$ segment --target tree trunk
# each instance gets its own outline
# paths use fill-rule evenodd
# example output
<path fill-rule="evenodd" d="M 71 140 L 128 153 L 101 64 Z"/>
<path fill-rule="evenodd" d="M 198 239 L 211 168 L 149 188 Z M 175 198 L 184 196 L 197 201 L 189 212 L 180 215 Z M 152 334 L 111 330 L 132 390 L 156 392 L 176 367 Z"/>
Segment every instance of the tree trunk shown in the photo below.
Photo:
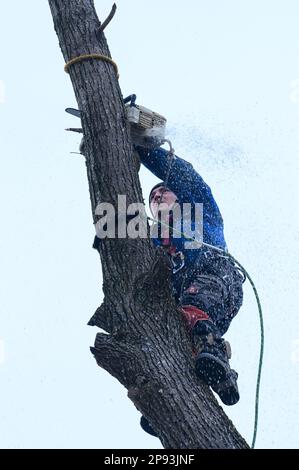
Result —
<path fill-rule="evenodd" d="M 89 322 L 103 329 L 107 333 L 98 333 L 92 351 L 98 364 L 116 378 L 127 388 L 129 397 L 140 412 L 150 421 L 165 448 L 189 449 L 216 448 L 248 448 L 247 444 L 227 417 L 207 386 L 198 380 L 195 374 L 190 342 L 184 327 L 182 319 L 170 292 L 170 268 L 164 254 L 153 246 L 148 238 L 106 238 L 100 242 L 99 250 L 102 264 L 104 301 Z M 82 112 L 82 123 L 86 148 L 86 163 L 93 219 L 95 224 L 98 219 L 95 210 L 98 203 L 106 201 L 117 207 L 118 195 L 127 195 L 127 204 L 144 201 L 138 176 L 138 165 L 134 157 L 123 101 L 114 66 L 102 60 L 89 59 L 71 66 L 69 71 L 79 108 Z M 98 34 L 100 24 L 92 0 L 48 0 L 65 62 L 82 54 L 98 53 L 111 57 L 104 34 Z"/>

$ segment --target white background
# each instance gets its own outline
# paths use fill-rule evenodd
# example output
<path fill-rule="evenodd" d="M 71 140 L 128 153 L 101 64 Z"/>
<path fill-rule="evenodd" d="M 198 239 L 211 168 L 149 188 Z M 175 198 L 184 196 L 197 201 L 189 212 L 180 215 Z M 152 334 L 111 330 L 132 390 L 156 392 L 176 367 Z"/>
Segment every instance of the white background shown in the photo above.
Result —
<path fill-rule="evenodd" d="M 129 1 L 119 0 L 117 13 L 106 34 L 113 57 L 118 63 L 123 94 L 136 93 L 140 103 L 167 116 L 170 137 L 178 155 L 190 161 L 211 186 L 224 217 L 226 239 L 230 250 L 247 268 L 256 282 L 264 308 L 266 345 L 261 394 L 261 409 L 257 448 L 298 448 L 299 434 L 298 389 L 299 383 L 298 256 L 299 231 L 298 214 L 299 93 L 298 30 L 299 4 L 294 0 L 250 0 Z M 159 441 L 145 434 L 139 427 L 139 414 L 126 395 L 126 390 L 106 372 L 97 367 L 88 349 L 93 343 L 97 329 L 85 326 L 102 299 L 99 256 L 91 247 L 94 236 L 84 159 L 69 153 L 78 149 L 79 135 L 65 133 L 64 128 L 78 125 L 78 121 L 64 112 L 66 106 L 76 106 L 69 78 L 63 71 L 63 62 L 47 1 L 33 0 L 16 2 L 1 2 L 0 124 L 1 142 L 0 200 L 1 204 L 0 258 L 1 262 L 0 305 L 0 447 L 11 448 L 45 447 L 54 448 L 161 448 Z M 251 443 L 253 426 L 255 387 L 259 348 L 259 326 L 257 309 L 252 291 L 246 284 L 244 305 L 227 335 L 233 346 L 232 366 L 238 370 L 241 400 L 235 407 L 224 409 L 244 436 Z M 145 200 L 151 186 L 158 180 L 142 168 L 141 176 Z M 97 0 L 96 5 L 100 19 L 106 18 L 113 1 Z"/>

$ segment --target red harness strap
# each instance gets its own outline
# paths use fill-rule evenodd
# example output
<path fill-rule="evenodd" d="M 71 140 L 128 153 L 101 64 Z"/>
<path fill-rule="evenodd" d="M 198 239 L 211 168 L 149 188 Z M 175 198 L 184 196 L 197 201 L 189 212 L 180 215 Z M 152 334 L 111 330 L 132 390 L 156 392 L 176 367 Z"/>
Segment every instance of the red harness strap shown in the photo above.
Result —
<path fill-rule="evenodd" d="M 190 332 L 196 323 L 197 321 L 206 320 L 210 320 L 210 319 L 207 313 L 192 305 L 183 305 L 180 309 L 182 312 L 184 320 L 185 321 L 188 332 Z"/>

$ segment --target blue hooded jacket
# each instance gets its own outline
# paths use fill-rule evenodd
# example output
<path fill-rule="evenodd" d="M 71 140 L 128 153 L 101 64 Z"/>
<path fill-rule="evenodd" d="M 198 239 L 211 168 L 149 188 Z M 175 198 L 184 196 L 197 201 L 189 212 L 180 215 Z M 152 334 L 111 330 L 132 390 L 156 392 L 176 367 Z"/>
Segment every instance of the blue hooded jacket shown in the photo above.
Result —
<path fill-rule="evenodd" d="M 211 245 L 227 250 L 224 234 L 223 220 L 219 209 L 212 194 L 210 187 L 205 183 L 203 179 L 194 169 L 190 163 L 176 156 L 170 156 L 169 152 L 163 148 L 159 148 L 151 150 L 141 147 L 136 147 L 142 164 L 165 183 L 166 179 L 167 188 L 171 190 L 177 197 L 179 204 L 188 203 L 192 206 L 196 203 L 202 203 L 202 236 L 200 240 Z M 185 269 L 192 271 L 193 267 L 203 254 L 205 248 L 189 249 L 188 250 L 185 237 L 175 238 L 171 237 L 171 244 L 175 246 L 177 252 L 181 252 L 184 257 L 184 263 Z M 174 229 L 185 232 L 184 227 L 181 220 L 178 225 L 174 223 Z M 153 238 L 154 245 L 162 245 L 161 237 Z M 179 282 L 179 276 L 174 271 L 173 281 L 175 285 Z M 190 226 L 189 230 L 195 227 L 194 223 Z"/>

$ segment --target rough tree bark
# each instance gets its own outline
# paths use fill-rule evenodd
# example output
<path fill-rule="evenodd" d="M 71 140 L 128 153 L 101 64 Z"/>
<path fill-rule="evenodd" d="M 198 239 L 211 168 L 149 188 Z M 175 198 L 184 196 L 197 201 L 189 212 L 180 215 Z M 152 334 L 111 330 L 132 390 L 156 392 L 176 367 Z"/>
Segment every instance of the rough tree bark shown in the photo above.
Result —
<path fill-rule="evenodd" d="M 158 434 L 164 447 L 181 449 L 224 448 L 248 448 L 247 444 L 227 417 L 209 389 L 196 378 L 191 353 L 191 346 L 180 315 L 170 293 L 170 270 L 164 255 L 155 248 L 148 239 L 137 238 L 133 239 L 104 239 L 99 246 L 103 275 L 104 301 L 89 322 L 107 331 L 96 335 L 95 346 L 91 349 L 98 364 L 121 382 L 128 391 L 128 396 L 140 412 L 147 417 Z M 70 67 L 70 76 L 79 108 L 82 112 L 82 123 L 86 144 L 86 162 L 93 219 L 96 224 L 95 208 L 99 202 L 110 202 L 117 208 L 117 195 L 127 195 L 127 204 L 144 201 L 138 176 L 138 165 L 135 161 L 119 85 L 113 65 L 99 60 L 86 60 Z M 103 32 L 99 33 L 100 23 L 96 13 L 93 0 L 49 0 L 54 25 L 65 62 L 81 54 L 98 53 L 111 57 Z"/>

